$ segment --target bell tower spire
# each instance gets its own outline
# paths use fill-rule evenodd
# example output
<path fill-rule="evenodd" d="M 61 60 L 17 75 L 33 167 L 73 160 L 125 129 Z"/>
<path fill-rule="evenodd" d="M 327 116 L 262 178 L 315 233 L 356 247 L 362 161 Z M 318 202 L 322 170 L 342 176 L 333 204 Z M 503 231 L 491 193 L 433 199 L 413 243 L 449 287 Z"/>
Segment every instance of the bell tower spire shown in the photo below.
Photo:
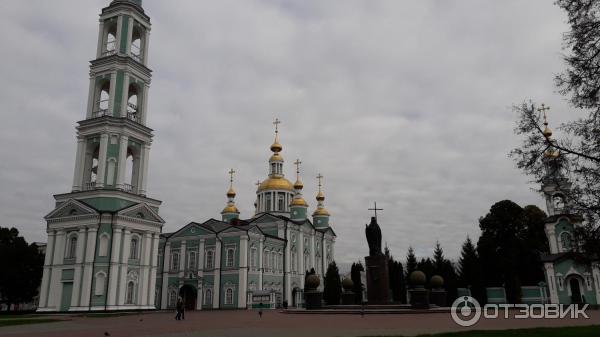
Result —
<path fill-rule="evenodd" d="M 233 176 L 236 172 L 232 169 L 228 173 L 230 176 L 230 184 L 229 189 L 227 193 L 228 202 L 226 206 L 221 213 L 223 222 L 229 223 L 232 219 L 239 218 L 240 213 L 235 204 L 234 197 L 235 199 L 236 193 L 233 187 Z"/>

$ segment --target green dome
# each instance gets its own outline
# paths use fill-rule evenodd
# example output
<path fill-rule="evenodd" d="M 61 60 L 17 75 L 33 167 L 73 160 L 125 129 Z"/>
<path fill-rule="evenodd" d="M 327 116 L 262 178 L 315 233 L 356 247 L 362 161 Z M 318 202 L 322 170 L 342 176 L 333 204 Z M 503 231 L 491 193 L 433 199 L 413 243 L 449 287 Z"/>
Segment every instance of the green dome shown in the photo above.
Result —
<path fill-rule="evenodd" d="M 318 288 L 320 284 L 320 280 L 318 276 L 315 274 L 310 274 L 312 275 L 308 275 L 305 282 L 306 282 L 306 288 L 309 289 L 314 289 Z"/>
<path fill-rule="evenodd" d="M 354 283 L 351 278 L 347 277 L 343 279 L 342 284 L 343 289 L 347 291 L 351 291 L 353 289 L 354 285 Z"/>
<path fill-rule="evenodd" d="M 437 275 L 435 275 L 431 277 L 430 282 L 431 287 L 435 289 L 442 288 L 444 284 L 444 280 L 441 276 Z"/>
<path fill-rule="evenodd" d="M 426 276 L 422 271 L 416 270 L 411 273 L 409 277 L 410 283 L 413 286 L 424 286 L 426 282 Z"/>

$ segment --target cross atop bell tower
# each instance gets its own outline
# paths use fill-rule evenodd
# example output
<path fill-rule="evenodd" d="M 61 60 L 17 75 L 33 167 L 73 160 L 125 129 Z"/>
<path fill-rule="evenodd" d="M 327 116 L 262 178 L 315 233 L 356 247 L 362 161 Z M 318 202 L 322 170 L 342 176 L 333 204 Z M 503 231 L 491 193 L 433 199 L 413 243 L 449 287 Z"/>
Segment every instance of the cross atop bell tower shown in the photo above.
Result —
<path fill-rule="evenodd" d="M 96 59 L 90 61 L 90 78 L 87 109 L 84 120 L 78 122 L 77 133 L 78 142 L 72 190 L 74 192 L 104 189 L 116 190 L 146 196 L 146 187 L 149 151 L 153 136 L 152 129 L 146 127 L 148 94 L 152 71 L 147 67 L 149 39 L 151 26 L 149 17 L 144 11 L 141 0 L 113 0 L 100 14 Z"/>

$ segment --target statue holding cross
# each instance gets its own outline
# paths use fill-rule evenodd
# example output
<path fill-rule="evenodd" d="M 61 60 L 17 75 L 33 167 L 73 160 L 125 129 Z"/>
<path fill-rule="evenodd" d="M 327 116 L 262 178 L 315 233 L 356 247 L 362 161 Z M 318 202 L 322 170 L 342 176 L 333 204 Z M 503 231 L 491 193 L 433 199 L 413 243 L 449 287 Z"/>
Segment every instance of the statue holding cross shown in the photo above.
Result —
<path fill-rule="evenodd" d="M 369 247 L 369 256 L 378 256 L 382 255 L 382 247 L 381 249 L 382 237 L 381 230 L 377 222 L 377 210 L 384 210 L 377 207 L 376 203 L 375 201 L 374 208 L 369 208 L 369 210 L 373 210 L 375 212 L 375 216 L 371 218 L 371 223 L 365 227 L 365 231 L 367 240 Z"/>

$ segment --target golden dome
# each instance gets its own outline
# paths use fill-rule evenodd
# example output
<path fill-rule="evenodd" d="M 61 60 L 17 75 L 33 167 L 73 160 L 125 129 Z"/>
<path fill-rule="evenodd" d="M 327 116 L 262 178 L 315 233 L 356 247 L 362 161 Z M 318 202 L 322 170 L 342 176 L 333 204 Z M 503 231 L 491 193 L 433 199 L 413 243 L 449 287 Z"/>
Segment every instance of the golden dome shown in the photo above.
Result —
<path fill-rule="evenodd" d="M 227 192 L 227 197 L 232 198 L 234 198 L 236 195 L 236 193 L 232 187 L 230 187 L 230 188 Z"/>
<path fill-rule="evenodd" d="M 278 153 L 275 153 L 270 157 L 269 162 L 279 161 L 279 162 L 283 161 L 283 160 L 282 156 Z"/>
<path fill-rule="evenodd" d="M 322 201 L 326 198 L 325 197 L 322 191 L 319 191 L 316 197 L 316 200 L 318 201 Z"/>
<path fill-rule="evenodd" d="M 546 138 L 550 138 L 548 137 L 552 136 L 552 132 L 548 126 L 546 126 L 543 132 L 543 134 Z"/>
<path fill-rule="evenodd" d="M 300 197 L 301 198 L 294 198 L 291 203 L 291 206 L 308 206 L 308 205 L 304 199 Z"/>
<path fill-rule="evenodd" d="M 301 190 L 303 188 L 303 184 L 298 178 L 294 184 L 294 189 Z"/>
<path fill-rule="evenodd" d="M 293 186 L 291 182 L 284 178 L 280 177 L 270 177 L 261 183 L 258 188 L 257 192 L 259 192 L 265 190 L 282 190 L 291 191 L 293 190 Z"/>
<path fill-rule="evenodd" d="M 549 149 L 543 153 L 546 158 L 555 158 L 559 157 L 560 153 L 560 152 L 556 150 Z"/>
<path fill-rule="evenodd" d="M 221 214 L 230 213 L 240 213 L 235 205 L 228 205 L 222 210 Z"/>
<path fill-rule="evenodd" d="M 314 211 L 313 216 L 330 216 L 329 212 L 326 209 L 322 207 L 320 208 L 318 208 Z"/>
<path fill-rule="evenodd" d="M 271 144 L 271 148 L 270 146 L 271 151 L 276 153 L 281 152 L 282 148 L 282 145 L 280 144 L 279 143 L 277 139 L 276 139 L 272 145 Z"/>

